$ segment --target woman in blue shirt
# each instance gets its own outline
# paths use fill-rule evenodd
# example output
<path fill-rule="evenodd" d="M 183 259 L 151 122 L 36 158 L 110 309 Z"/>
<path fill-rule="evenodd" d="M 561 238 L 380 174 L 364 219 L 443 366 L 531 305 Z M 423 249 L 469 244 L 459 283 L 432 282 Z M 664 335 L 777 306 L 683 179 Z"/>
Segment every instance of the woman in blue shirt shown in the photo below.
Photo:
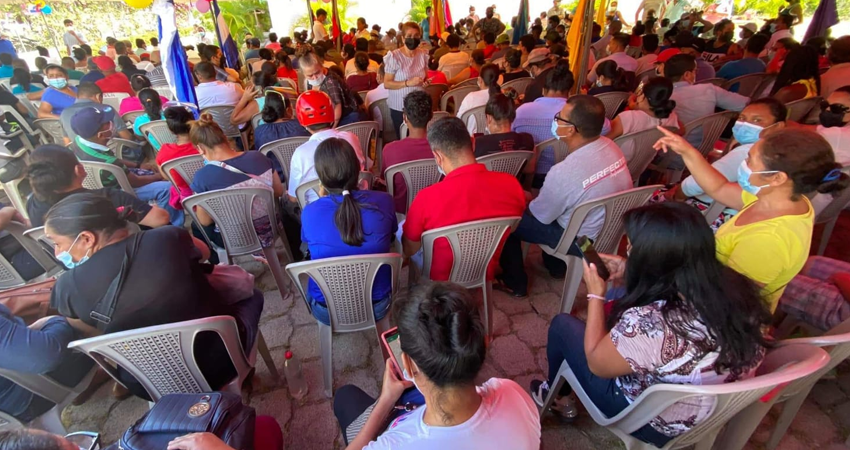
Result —
<path fill-rule="evenodd" d="M 162 101 L 158 92 L 151 88 L 144 88 L 138 94 L 138 98 L 145 112 L 134 120 L 133 128 L 135 135 L 144 138 L 140 128 L 143 125 L 156 120 L 164 120 L 162 109 Z M 156 151 L 160 151 L 161 144 L 151 135 L 150 141 Z"/>
<path fill-rule="evenodd" d="M 312 260 L 334 257 L 388 253 L 398 226 L 395 214 L 393 199 L 388 193 L 358 189 L 360 163 L 354 150 L 348 142 L 342 139 L 330 138 L 320 143 L 315 154 L 315 168 L 321 183 L 320 198 L 306 206 L 302 213 L 301 241 L 307 244 Z M 384 266 L 379 269 L 373 287 L 373 307 L 376 320 L 380 320 L 389 312 L 392 284 L 390 267 Z M 326 325 L 330 324 L 329 313 L 323 296 L 317 285 L 310 279 L 308 289 L 313 317 Z"/>
<path fill-rule="evenodd" d="M 38 119 L 48 118 L 59 119 L 63 110 L 74 103 L 77 97 L 77 88 L 68 85 L 68 75 L 67 70 L 60 66 L 56 65 L 50 65 L 45 68 L 47 80 L 49 87 L 43 92 L 38 112 Z"/>

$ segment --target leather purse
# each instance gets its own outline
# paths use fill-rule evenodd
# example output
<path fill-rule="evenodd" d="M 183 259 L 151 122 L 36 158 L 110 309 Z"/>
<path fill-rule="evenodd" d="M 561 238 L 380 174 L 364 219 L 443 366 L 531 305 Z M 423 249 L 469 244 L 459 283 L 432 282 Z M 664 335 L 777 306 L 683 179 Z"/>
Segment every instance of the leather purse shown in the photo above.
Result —
<path fill-rule="evenodd" d="M 49 315 L 50 308 L 49 307 L 53 288 L 57 280 L 53 277 L 43 281 L 29 284 L 19 287 L 5 290 L 0 293 L 0 304 L 4 305 L 11 311 L 12 315 L 22 318 L 27 325 L 31 324 L 37 320 Z"/>
<path fill-rule="evenodd" d="M 254 450 L 254 431 L 256 414 L 254 409 L 243 404 L 241 396 L 234 393 L 214 392 L 194 394 L 171 394 L 163 396 L 147 413 L 125 432 L 118 442 L 118 449 L 123 450 L 164 450 L 170 441 L 178 437 L 192 433 L 211 432 L 232 448 L 240 450 Z"/>

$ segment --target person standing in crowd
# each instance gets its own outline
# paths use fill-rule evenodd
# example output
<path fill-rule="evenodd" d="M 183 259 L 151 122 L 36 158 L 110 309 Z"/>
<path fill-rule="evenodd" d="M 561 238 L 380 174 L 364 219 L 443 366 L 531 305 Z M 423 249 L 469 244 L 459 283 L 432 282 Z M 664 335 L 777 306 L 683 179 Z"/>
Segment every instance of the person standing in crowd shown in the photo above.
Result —
<path fill-rule="evenodd" d="M 404 98 L 404 122 L 407 126 L 409 134 L 401 139 L 390 143 L 385 146 L 382 153 L 382 159 L 383 177 L 386 178 L 386 169 L 395 165 L 410 161 L 433 158 L 433 154 L 427 138 L 427 127 L 433 117 L 433 105 L 431 96 L 426 91 L 413 91 Z M 407 187 L 401 174 L 396 174 L 393 180 L 387 180 L 387 183 L 393 183 L 395 211 L 401 214 L 407 214 Z"/>
<path fill-rule="evenodd" d="M 58 119 L 63 110 L 71 105 L 75 102 L 77 95 L 77 88 L 68 84 L 68 75 L 66 70 L 60 66 L 54 65 L 49 65 L 45 71 L 49 87 L 43 91 L 38 111 L 38 119 L 47 118 Z"/>
<path fill-rule="evenodd" d="M 470 19 L 474 22 L 472 23 L 476 23 L 480 20 L 478 15 L 476 13 L 475 7 L 470 5 L 469 9 L 469 13 L 466 19 Z"/>
<path fill-rule="evenodd" d="M 302 184 L 318 178 L 315 166 L 315 157 L 316 149 L 322 141 L 331 138 L 338 138 L 346 140 L 354 150 L 360 163 L 361 171 L 366 169 L 367 161 L 358 139 L 353 133 L 346 131 L 339 131 L 331 126 L 335 122 L 333 105 L 329 96 L 322 91 L 310 90 L 300 95 L 296 103 L 296 113 L 298 122 L 307 129 L 311 135 L 309 140 L 297 148 L 293 154 L 290 166 L 288 184 L 288 193 L 291 201 L 297 202 L 296 189 Z M 307 201 L 313 201 L 318 197 L 310 190 L 307 194 Z"/>
<path fill-rule="evenodd" d="M 540 447 L 541 434 L 539 414 L 530 399 L 513 380 L 491 378 L 478 387 L 474 384 L 483 366 L 486 354 L 485 331 L 476 302 L 466 289 L 451 283 L 429 283 L 413 289 L 411 295 L 397 299 L 393 308 L 393 317 L 397 319 L 402 353 L 395 365 L 390 358 L 386 361 L 381 394 L 377 401 L 354 385 L 340 387 L 334 398 L 334 411 L 348 450 L 404 448 L 475 448 L 523 450 L 534 450 Z M 406 390 L 415 386 L 424 399 L 424 404 L 410 412 L 402 412 L 395 406 Z"/>
<path fill-rule="evenodd" d="M 340 126 L 361 121 L 363 116 L 357 97 L 358 94 L 350 89 L 342 78 L 334 72 L 323 67 L 315 53 L 308 52 L 299 57 L 299 66 L 308 85 L 311 90 L 324 92 L 332 99 L 334 118 L 334 126 Z"/>
<path fill-rule="evenodd" d="M 430 37 L 430 31 L 431 13 L 432 9 L 431 6 L 426 6 L 425 11 L 425 17 L 419 24 L 422 31 L 422 40 L 426 43 L 430 45 L 431 44 Z"/>
<path fill-rule="evenodd" d="M 770 38 L 763 34 L 756 34 L 749 38 L 745 46 L 743 58 L 739 60 L 726 62 L 716 73 L 717 77 L 729 80 L 745 75 L 756 73 L 763 73 L 766 69 L 766 64 L 758 56 L 764 49 Z"/>
<path fill-rule="evenodd" d="M 588 304 L 586 323 L 569 314 L 558 314 L 550 325 L 547 344 L 548 376 L 545 381 L 533 380 L 530 389 L 535 403 L 542 406 L 554 385 L 560 366 L 565 361 L 573 371 L 580 386 L 564 385 L 556 395 L 556 405 L 564 417 L 574 419 L 577 415 L 576 403 L 566 395 L 580 387 L 592 404 L 608 417 L 613 417 L 627 408 L 651 386 L 662 383 L 708 385 L 724 384 L 753 377 L 770 344 L 761 332 L 770 325 L 771 316 L 766 310 L 756 283 L 718 262 L 714 238 L 702 215 L 685 205 L 668 203 L 639 207 L 626 212 L 623 219 L 629 247 L 629 260 L 609 256 L 605 261 L 614 279 L 625 284 L 627 295 L 613 303 L 612 313 L 605 313 L 606 282 L 600 278 L 595 265 L 583 262 Z M 660 448 L 698 423 L 714 405 L 713 398 L 693 397 L 673 404 L 630 434 L 635 438 Z"/>
<path fill-rule="evenodd" d="M 850 80 L 850 36 L 843 36 L 834 40 L 830 46 L 827 53 L 827 57 L 831 65 L 829 69 L 821 76 L 821 96 L 825 98 L 829 97 L 836 89 L 848 85 L 848 80 Z"/>
<path fill-rule="evenodd" d="M 805 193 L 818 192 L 823 194 L 838 193 L 850 186 L 850 176 L 843 173 L 828 142 L 818 134 L 805 130 L 779 130 L 762 138 L 752 147 L 746 160 L 741 164 L 737 183 L 729 183 L 726 178 L 706 161 L 702 154 L 681 137 L 659 127 L 665 136 L 655 144 L 656 148 L 679 154 L 699 186 L 712 198 L 740 212 L 716 231 L 717 257 L 720 262 L 760 284 L 770 311 L 774 311 L 785 287 L 804 266 L 809 251 L 814 223 L 814 210 Z"/>
<path fill-rule="evenodd" d="M 425 49 L 420 48 L 421 30 L 416 22 L 406 22 L 403 27 L 401 33 L 404 39 L 404 47 L 390 52 L 385 56 L 384 67 L 385 75 L 382 83 L 388 91 L 388 99 L 387 103 L 389 108 L 394 130 L 398 131 L 403 121 L 403 100 L 410 93 L 417 90 L 422 90 L 427 83 L 426 79 L 427 75 L 429 55 Z"/>
<path fill-rule="evenodd" d="M 768 52 L 772 50 L 774 45 L 780 40 L 786 38 L 793 38 L 793 35 L 790 29 L 795 19 L 795 17 L 791 15 L 781 15 L 776 18 L 771 26 L 772 32 L 770 39 L 764 51 L 759 56 L 763 58 L 769 56 Z"/>
<path fill-rule="evenodd" d="M 478 33 L 483 37 L 486 33 L 493 33 L 494 38 L 504 32 L 506 27 L 504 23 L 500 20 L 494 17 L 495 12 L 492 6 L 485 9 L 485 18 L 476 22 L 472 30 L 473 34 Z"/>
<path fill-rule="evenodd" d="M 421 190 L 412 201 L 404 222 L 402 242 L 405 256 L 416 256 L 413 261 L 417 260 L 422 248 L 422 234 L 433 229 L 477 220 L 521 216 L 526 207 L 526 196 L 515 176 L 505 173 L 488 171 L 486 167 L 475 160 L 471 138 L 464 123 L 458 118 L 450 117 L 435 121 L 427 131 L 428 141 L 441 172 L 447 174 L 442 181 Z M 434 245 L 430 276 L 431 280 L 440 281 L 449 279 L 452 266 L 452 252 L 447 241 L 439 239 Z M 492 281 L 500 251 L 497 250 L 487 270 L 487 279 Z"/>
<path fill-rule="evenodd" d="M 515 231 L 508 237 L 500 261 L 503 271 L 499 279 L 499 288 L 516 297 L 526 297 L 528 290 L 528 277 L 525 272 L 521 246 L 522 242 L 537 243 L 557 247 L 576 207 L 582 203 L 630 189 L 634 186 L 623 153 L 615 143 L 601 134 L 605 119 L 605 108 L 600 99 L 591 96 L 579 95 L 570 98 L 552 121 L 553 134 L 567 144 L 570 153 L 565 160 L 554 165 L 548 173 L 537 197 L 532 201 Z M 601 230 L 606 214 L 600 209 L 588 214 L 577 235 L 595 239 Z M 543 252 L 544 265 L 554 278 L 563 278 L 566 268 L 563 261 Z"/>
<path fill-rule="evenodd" d="M 793 20 L 790 26 L 800 25 L 803 21 L 803 9 L 801 5 L 801 0 L 785 0 L 788 2 L 788 6 L 781 8 L 778 13 L 778 16 L 792 16 Z"/>
<path fill-rule="evenodd" d="M 513 122 L 516 117 L 516 111 L 513 98 L 499 92 L 489 97 L 485 107 L 486 127 L 488 134 L 474 134 L 474 153 L 476 158 L 504 151 L 533 151 L 535 148 L 534 137 L 527 133 L 518 133 L 511 130 Z M 526 163 L 525 173 L 533 173 L 536 163 L 536 157 Z"/>
<path fill-rule="evenodd" d="M 72 55 L 72 51 L 74 47 L 78 47 L 86 44 L 85 39 L 74 28 L 74 22 L 70 19 L 64 19 L 65 32 L 63 35 L 63 41 L 65 45 L 68 57 Z"/>
<path fill-rule="evenodd" d="M 316 12 L 316 16 L 312 26 L 312 38 L 311 42 L 314 44 L 327 40 L 329 36 L 325 28 L 324 23 L 327 18 L 327 12 L 323 9 L 319 8 Z"/>
<path fill-rule="evenodd" d="M 315 153 L 315 169 L 321 184 L 320 198 L 304 207 L 301 217 L 301 240 L 309 248 L 311 260 L 347 256 L 381 254 L 390 252 L 398 226 L 392 198 L 387 193 L 371 190 L 358 189 L 360 166 L 356 152 L 345 139 L 327 138 L 319 144 Z M 389 265 L 378 269 L 371 296 L 375 320 L 380 322 L 389 312 L 392 299 L 392 274 Z M 320 323 L 330 326 L 330 315 L 323 293 L 311 279 L 307 292 L 312 314 Z"/>

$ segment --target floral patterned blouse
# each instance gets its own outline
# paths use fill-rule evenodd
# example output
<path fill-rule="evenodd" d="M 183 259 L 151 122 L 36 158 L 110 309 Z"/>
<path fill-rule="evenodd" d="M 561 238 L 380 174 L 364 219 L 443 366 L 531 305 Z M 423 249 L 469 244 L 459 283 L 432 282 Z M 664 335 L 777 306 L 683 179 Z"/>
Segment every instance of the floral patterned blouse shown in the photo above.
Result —
<path fill-rule="evenodd" d="M 624 312 L 619 322 L 610 332 L 614 345 L 633 370 L 632 374 L 618 377 L 617 384 L 630 404 L 650 387 L 658 383 L 708 385 L 731 382 L 752 377 L 764 355 L 763 348 L 759 353 L 759 357 L 738 376 L 729 372 L 716 373 L 714 364 L 719 355 L 716 351 L 705 352 L 696 344 L 707 338 L 708 333 L 703 323 L 697 319 L 688 325 L 689 331 L 687 336 L 678 335 L 664 322 L 662 312 L 665 301 L 661 300 L 645 306 L 632 308 Z M 714 406 L 714 400 L 709 397 L 692 397 L 686 402 L 676 403 L 650 421 L 650 425 L 660 433 L 673 437 L 688 431 L 708 415 Z M 713 341 L 708 347 L 717 348 Z"/>

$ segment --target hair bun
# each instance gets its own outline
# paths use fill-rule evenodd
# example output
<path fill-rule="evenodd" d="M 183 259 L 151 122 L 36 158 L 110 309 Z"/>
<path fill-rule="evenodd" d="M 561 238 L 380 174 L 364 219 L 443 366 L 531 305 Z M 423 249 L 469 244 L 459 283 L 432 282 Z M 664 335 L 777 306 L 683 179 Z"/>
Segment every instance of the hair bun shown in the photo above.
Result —
<path fill-rule="evenodd" d="M 206 112 L 208 113 L 202 113 L 199 118 L 198 122 L 202 125 L 210 125 L 215 123 L 215 121 L 213 117 L 210 113 Z"/>

